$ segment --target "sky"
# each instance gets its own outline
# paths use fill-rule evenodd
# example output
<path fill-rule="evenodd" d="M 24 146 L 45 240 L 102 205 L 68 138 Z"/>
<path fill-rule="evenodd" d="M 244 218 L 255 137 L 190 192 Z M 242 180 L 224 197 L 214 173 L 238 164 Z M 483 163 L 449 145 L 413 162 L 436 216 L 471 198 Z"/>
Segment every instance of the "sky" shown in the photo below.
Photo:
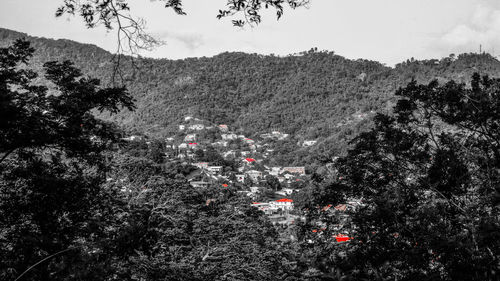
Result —
<path fill-rule="evenodd" d="M 379 61 L 390 66 L 410 58 L 420 59 L 441 58 L 452 53 L 479 52 L 479 46 L 496 56 L 500 51 L 500 0 L 311 0 L 310 7 L 295 10 L 287 9 L 283 17 L 278 22 L 271 12 L 263 13 L 263 22 L 259 26 L 242 28 L 233 27 L 229 19 L 219 20 L 215 17 L 225 4 L 227 0 L 184 0 L 185 16 L 176 15 L 172 10 L 163 8 L 160 0 L 129 0 L 132 14 L 147 21 L 148 32 L 166 43 L 150 52 L 142 52 L 143 56 L 174 59 L 190 57 L 212 56 L 227 51 L 239 51 L 252 53 L 286 55 L 308 50 L 316 46 L 320 50 L 327 50 L 351 59 L 359 58 Z M 116 32 L 107 32 L 104 28 L 87 29 L 80 18 L 71 16 L 55 17 L 55 11 L 63 0 L 0 0 L 0 27 L 11 29 L 40 37 L 69 39 L 84 43 L 94 44 L 112 52 L 116 50 Z"/>

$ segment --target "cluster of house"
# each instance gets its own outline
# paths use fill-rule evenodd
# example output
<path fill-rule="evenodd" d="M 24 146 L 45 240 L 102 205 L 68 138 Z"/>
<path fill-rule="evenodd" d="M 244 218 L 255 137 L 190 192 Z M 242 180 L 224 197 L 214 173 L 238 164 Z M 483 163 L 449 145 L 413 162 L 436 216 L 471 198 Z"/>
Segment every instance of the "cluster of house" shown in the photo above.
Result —
<path fill-rule="evenodd" d="M 238 181 L 243 183 L 247 177 L 254 182 L 258 182 L 264 179 L 268 175 L 276 177 L 280 183 L 292 183 L 293 181 L 298 179 L 298 177 L 306 175 L 305 167 L 270 167 L 264 166 L 264 171 L 260 171 L 253 169 L 247 165 L 239 168 L 239 172 L 243 172 L 244 173 L 237 174 L 236 177 Z M 245 158 L 243 161 L 247 163 L 252 163 L 256 161 L 255 159 L 251 158 Z"/>
<path fill-rule="evenodd" d="M 261 138 L 264 139 L 270 139 L 283 140 L 289 137 L 289 134 L 285 134 L 280 132 L 281 131 L 273 131 L 270 133 L 265 133 L 260 135 Z"/>

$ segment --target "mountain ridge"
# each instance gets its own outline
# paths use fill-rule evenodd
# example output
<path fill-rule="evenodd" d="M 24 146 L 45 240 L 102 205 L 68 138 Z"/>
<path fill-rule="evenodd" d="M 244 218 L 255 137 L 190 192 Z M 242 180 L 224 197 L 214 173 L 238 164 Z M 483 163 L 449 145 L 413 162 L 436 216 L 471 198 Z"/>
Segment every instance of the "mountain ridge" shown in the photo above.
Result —
<path fill-rule="evenodd" d="M 488 54 L 464 54 L 431 60 L 407 60 L 392 68 L 377 62 L 363 59 L 351 60 L 330 52 L 311 49 L 298 55 L 282 56 L 251 54 L 239 52 L 225 52 L 212 57 L 188 58 L 179 60 L 140 58 L 135 61 L 137 69 L 126 62 L 121 65 L 123 82 L 136 99 L 137 110 L 133 112 L 123 111 L 112 117 L 102 113 L 100 117 L 119 124 L 129 131 L 157 137 L 165 137 L 176 133 L 179 122 L 187 115 L 194 115 L 218 124 L 227 124 L 253 137 L 276 129 L 294 136 L 290 141 L 319 140 L 320 145 L 309 148 L 299 155 L 294 155 L 294 146 L 283 145 L 283 151 L 277 151 L 296 159 L 312 154 L 339 154 L 345 151 L 348 141 L 358 133 L 370 127 L 370 116 L 377 112 L 388 112 L 396 100 L 393 92 L 413 79 L 425 84 L 433 79 L 443 82 L 453 79 L 466 83 L 474 72 L 498 77 L 500 73 L 500 62 Z M 0 46 L 5 46 L 17 38 L 26 37 L 36 49 L 31 65 L 38 69 L 44 61 L 70 59 L 87 75 L 100 78 L 105 84 L 110 82 L 113 69 L 112 54 L 96 46 L 63 39 L 56 40 L 34 37 L 21 33 L 0 28 Z M 288 163 L 295 162 L 287 158 Z"/>

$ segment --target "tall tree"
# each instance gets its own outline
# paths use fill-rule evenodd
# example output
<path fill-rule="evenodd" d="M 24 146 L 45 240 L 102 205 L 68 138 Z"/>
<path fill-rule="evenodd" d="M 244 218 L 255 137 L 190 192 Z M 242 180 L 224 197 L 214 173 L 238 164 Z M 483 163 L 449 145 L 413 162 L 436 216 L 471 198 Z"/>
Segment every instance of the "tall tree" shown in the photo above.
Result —
<path fill-rule="evenodd" d="M 101 260 L 100 244 L 105 237 L 106 217 L 110 211 L 111 193 L 101 188 L 106 172 L 103 151 L 118 135 L 115 127 L 95 118 L 92 112 L 105 110 L 115 114 L 122 106 L 133 110 L 133 100 L 124 88 L 100 88 L 98 79 L 86 78 L 69 62 L 50 62 L 44 65 L 47 87 L 35 84 L 37 75 L 27 67 L 27 63 L 33 51 L 28 42 L 20 40 L 8 48 L 0 48 L 0 151 L 2 155 L 0 159 L 0 244 L 0 280 L 57 280 L 78 279 L 101 280 L 107 264 Z"/>
<path fill-rule="evenodd" d="M 398 91 L 399 100 L 392 115 L 377 114 L 374 128 L 354 139 L 354 148 L 338 162 L 339 176 L 343 180 L 338 182 L 346 187 L 348 197 L 363 198 L 365 206 L 351 214 L 352 221 L 350 233 L 355 239 L 342 251 L 332 251 L 328 259 L 331 271 L 342 270 L 354 279 L 399 280 L 498 280 L 500 261 L 499 239 L 500 223 L 499 202 L 500 188 L 500 80 L 474 74 L 469 87 L 452 81 L 441 86 L 435 80 L 427 85 L 419 85 L 414 81 Z"/>

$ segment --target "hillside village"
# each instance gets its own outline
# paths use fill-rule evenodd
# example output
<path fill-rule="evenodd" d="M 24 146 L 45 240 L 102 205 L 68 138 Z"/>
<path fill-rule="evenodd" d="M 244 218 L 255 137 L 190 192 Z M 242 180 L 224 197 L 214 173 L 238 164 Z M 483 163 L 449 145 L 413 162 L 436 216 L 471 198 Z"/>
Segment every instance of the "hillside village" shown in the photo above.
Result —
<path fill-rule="evenodd" d="M 310 179 L 305 166 L 275 166 L 269 165 L 276 140 L 285 140 L 291 136 L 277 130 L 260 134 L 255 138 L 251 138 L 225 124 L 216 124 L 191 116 L 186 116 L 176 132 L 164 140 L 164 147 L 162 155 L 165 162 L 179 162 L 184 166 L 191 166 L 192 170 L 186 178 L 191 186 L 197 188 L 204 188 L 215 185 L 224 188 L 234 188 L 236 192 L 248 198 L 249 204 L 266 214 L 272 224 L 281 228 L 285 229 L 299 221 L 306 222 L 307 211 L 296 209 L 294 200 Z M 352 199 L 344 204 L 323 206 L 317 207 L 328 216 L 336 216 L 339 223 L 332 227 L 339 232 L 334 237 L 339 242 L 344 242 L 351 239 L 345 231 L 344 225 L 349 223 L 349 212 L 354 211 L 363 204 L 361 200 Z M 319 221 L 314 221 L 315 228 L 310 230 L 314 235 L 322 235 L 322 231 L 326 229 L 326 223 Z M 122 139 L 127 142 L 144 141 L 149 145 L 151 144 L 144 136 L 133 135 Z M 299 146 L 307 147 L 316 145 L 316 140 L 304 140 Z"/>

